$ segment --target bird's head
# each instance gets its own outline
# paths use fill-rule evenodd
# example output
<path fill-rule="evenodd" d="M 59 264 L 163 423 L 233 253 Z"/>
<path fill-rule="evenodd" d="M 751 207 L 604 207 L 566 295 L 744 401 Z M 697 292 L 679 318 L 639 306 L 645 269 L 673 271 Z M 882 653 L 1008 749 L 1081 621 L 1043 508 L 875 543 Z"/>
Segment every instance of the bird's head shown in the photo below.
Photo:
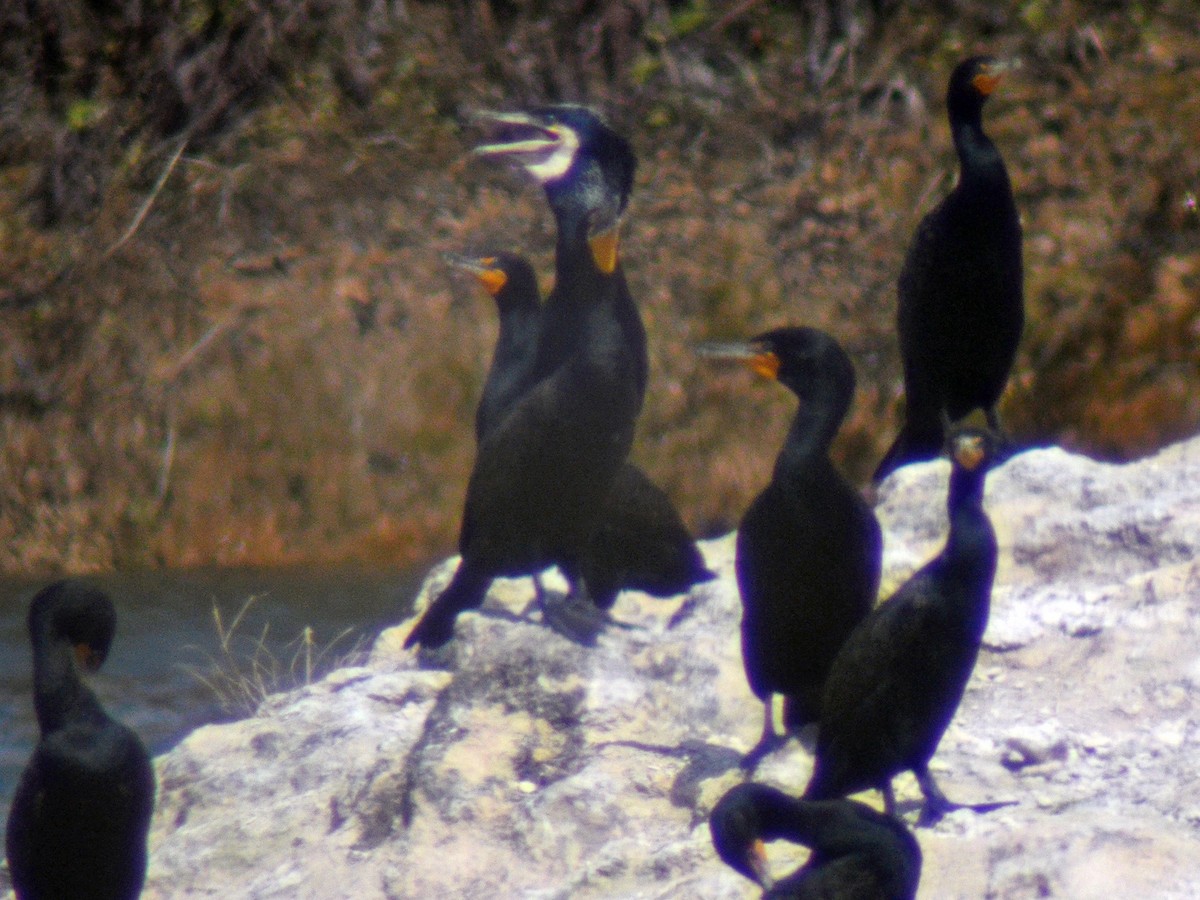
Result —
<path fill-rule="evenodd" d="M 111 599 L 100 589 L 76 580 L 64 580 L 52 584 L 41 590 L 32 600 L 29 613 L 29 628 L 32 636 L 47 635 L 51 641 L 66 641 L 73 650 L 76 661 L 83 670 L 94 671 L 102 665 L 108 654 L 115 633 L 116 617 Z"/>
<path fill-rule="evenodd" d="M 707 357 L 737 360 L 762 377 L 780 381 L 802 398 L 809 397 L 821 386 L 835 383 L 847 397 L 853 393 L 855 378 L 852 362 L 837 341 L 820 329 L 790 326 L 764 332 L 745 342 L 705 344 L 700 347 L 700 352 Z"/>
<path fill-rule="evenodd" d="M 472 275 L 487 292 L 490 296 L 495 297 L 506 287 L 512 285 L 529 284 L 536 285 L 536 277 L 530 264 L 525 258 L 517 254 L 502 251 L 477 255 L 446 253 L 442 255 L 446 262 L 454 268 Z"/>
<path fill-rule="evenodd" d="M 597 113 L 582 105 L 558 104 L 521 112 L 479 112 L 474 118 L 493 132 L 493 140 L 475 148 L 476 155 L 488 158 L 508 159 L 518 164 L 543 186 L 557 217 L 586 223 L 589 242 L 600 271 L 611 272 L 616 263 L 617 232 L 632 190 L 636 159 L 628 142 Z"/>
<path fill-rule="evenodd" d="M 1015 68 L 1015 63 L 984 55 L 968 57 L 958 64 L 950 76 L 947 92 L 947 105 L 951 111 L 980 111 L 985 102 L 996 90 L 1006 73 Z"/>

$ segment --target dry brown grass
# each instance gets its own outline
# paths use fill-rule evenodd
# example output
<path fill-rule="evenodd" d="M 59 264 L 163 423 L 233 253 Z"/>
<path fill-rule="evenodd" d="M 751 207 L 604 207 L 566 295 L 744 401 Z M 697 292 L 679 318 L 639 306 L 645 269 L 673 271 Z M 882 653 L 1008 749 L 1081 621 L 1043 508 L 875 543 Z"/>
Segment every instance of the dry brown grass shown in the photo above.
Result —
<path fill-rule="evenodd" d="M 1023 57 L 1025 65 L 988 106 L 988 126 L 1008 160 L 1024 221 L 1029 326 L 1003 414 L 1017 436 L 1121 458 L 1142 453 L 1199 427 L 1200 220 L 1185 204 L 1200 186 L 1200 106 L 1192 88 L 1200 71 L 1191 6 L 1181 0 L 1139 6 L 1136 15 L 1099 2 L 1031 3 L 1010 17 L 971 1 L 917 15 L 904 5 L 750 3 L 728 20 L 703 5 L 632 1 L 589 8 L 587 28 L 565 36 L 539 3 L 509 4 L 490 24 L 436 4 L 408 3 L 369 56 L 370 103 L 350 102 L 329 67 L 297 68 L 236 123 L 183 153 L 134 235 L 112 254 L 179 144 L 165 139 L 116 172 L 87 224 L 45 232 L 34 226 L 26 187 L 37 179 L 32 151 L 0 172 L 0 256 L 22 305 L 1 310 L 0 568 L 7 570 L 343 560 L 415 564 L 451 548 L 473 451 L 470 420 L 495 331 L 490 301 L 444 270 L 441 251 L 500 244 L 529 253 L 548 274 L 553 223 L 533 186 L 469 159 L 468 109 L 564 96 L 599 103 L 634 141 L 641 161 L 623 257 L 651 339 L 651 384 L 633 456 L 670 490 L 690 523 L 702 533 L 730 528 L 765 479 L 795 401 L 784 390 L 697 361 L 695 341 L 745 335 L 789 321 L 826 327 L 848 347 L 859 369 L 859 395 L 836 449 L 850 473 L 864 479 L 897 428 L 899 372 L 893 328 L 895 278 L 915 222 L 950 185 L 955 167 L 940 99 L 954 60 L 976 49 Z M 819 9 L 852 11 L 861 25 L 851 41 L 820 28 Z"/>
<path fill-rule="evenodd" d="M 213 606 L 213 615 L 217 649 L 209 652 L 196 647 L 187 648 L 203 658 L 203 663 L 184 666 L 185 670 L 211 693 L 220 710 L 229 717 L 240 718 L 253 715 L 263 701 L 272 694 L 309 685 L 335 669 L 360 663 L 366 655 L 366 640 L 362 637 L 349 641 L 354 629 L 347 628 L 328 641 L 318 644 L 311 627 L 306 627 L 293 639 L 280 647 L 271 642 L 269 621 L 255 637 L 245 634 L 245 617 L 259 598 L 252 594 L 228 621 L 218 605 Z"/>

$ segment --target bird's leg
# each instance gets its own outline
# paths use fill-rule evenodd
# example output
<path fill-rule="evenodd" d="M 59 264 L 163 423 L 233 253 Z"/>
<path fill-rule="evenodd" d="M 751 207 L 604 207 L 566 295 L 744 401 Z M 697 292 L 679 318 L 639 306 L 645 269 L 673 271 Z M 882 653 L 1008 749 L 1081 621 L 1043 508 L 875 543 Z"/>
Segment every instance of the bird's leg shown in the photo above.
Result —
<path fill-rule="evenodd" d="M 599 635 L 611 621 L 607 614 L 594 606 L 582 578 L 568 578 L 569 586 L 567 595 L 559 602 L 542 604 L 542 621 L 552 630 L 574 642 L 586 646 L 594 646 Z"/>
<path fill-rule="evenodd" d="M 532 581 L 534 592 L 534 596 L 532 600 L 528 602 L 520 614 L 522 618 L 528 618 L 533 608 L 537 608 L 544 618 L 547 606 L 547 590 L 541 578 L 541 573 L 536 573 L 530 576 Z"/>
<path fill-rule="evenodd" d="M 918 820 L 917 825 L 930 826 L 935 824 L 947 813 L 962 806 L 949 800 L 941 790 L 929 769 L 925 766 L 913 770 L 925 799 Z"/>
<path fill-rule="evenodd" d="M 885 813 L 894 816 L 896 813 L 896 804 L 893 786 L 890 777 L 879 785 L 879 789 L 883 797 Z"/>
<path fill-rule="evenodd" d="M 947 813 L 960 809 L 968 809 L 977 813 L 986 813 L 1005 807 L 1015 805 L 1017 801 L 991 801 L 974 804 L 960 803 L 949 800 L 940 789 L 927 767 L 913 770 L 926 800 L 916 823 L 920 826 L 933 826 Z"/>
<path fill-rule="evenodd" d="M 763 728 L 760 738 L 756 744 L 742 759 L 740 765 L 743 770 L 753 772 L 764 757 L 786 742 L 786 737 L 777 735 L 774 729 L 773 718 L 772 696 L 768 695 L 764 702 L 764 721 Z"/>

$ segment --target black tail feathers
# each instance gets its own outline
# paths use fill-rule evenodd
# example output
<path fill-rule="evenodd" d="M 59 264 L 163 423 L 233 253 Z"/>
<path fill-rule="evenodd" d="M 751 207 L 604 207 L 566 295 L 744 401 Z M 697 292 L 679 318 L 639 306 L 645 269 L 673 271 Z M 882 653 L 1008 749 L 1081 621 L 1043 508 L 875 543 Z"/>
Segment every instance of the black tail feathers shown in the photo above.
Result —
<path fill-rule="evenodd" d="M 450 583 L 428 607 L 405 641 L 405 649 L 419 644 L 433 650 L 448 643 L 454 637 L 454 625 L 458 615 L 466 610 L 480 608 L 493 578 L 475 570 L 464 561 L 459 567 Z"/>

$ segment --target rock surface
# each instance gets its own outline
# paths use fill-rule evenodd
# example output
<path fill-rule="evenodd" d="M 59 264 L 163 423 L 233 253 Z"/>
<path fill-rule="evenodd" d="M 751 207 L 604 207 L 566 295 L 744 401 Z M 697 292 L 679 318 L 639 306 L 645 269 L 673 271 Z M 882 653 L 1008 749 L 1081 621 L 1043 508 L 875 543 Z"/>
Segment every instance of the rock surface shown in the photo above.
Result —
<path fill-rule="evenodd" d="M 736 898 L 756 896 L 752 885 L 715 860 L 705 818 L 715 799 L 740 778 L 735 761 L 757 738 L 761 714 L 741 671 L 732 536 L 702 545 L 720 579 L 672 602 L 622 594 L 614 614 L 637 628 L 609 631 L 595 648 L 579 648 L 520 615 L 531 595 L 529 580 L 496 582 L 484 612 L 461 617 L 456 640 L 440 657 L 423 661 L 400 649 L 411 622 L 381 634 L 366 667 L 339 670 L 318 684 L 271 700 L 249 721 L 200 729 L 158 762 L 160 786 L 147 897 L 339 898 L 343 897 Z M 985 647 L 963 703 L 933 763 L 948 795 L 967 802 L 1011 798 L 1016 804 L 984 816 L 961 810 L 917 834 L 925 854 L 921 898 L 1200 897 L 1200 801 L 1195 746 L 1200 734 L 1200 610 L 1200 439 L 1133 465 L 1104 465 L 1054 449 L 1025 452 L 991 475 L 986 500 L 1003 548 Z M 937 550 L 944 536 L 946 463 L 905 468 L 883 486 L 879 511 L 886 535 L 886 591 Z M 810 756 L 794 741 L 761 765 L 757 778 L 798 792 L 809 777 Z M 897 780 L 901 809 L 912 825 L 918 791 L 907 776 Z M 795 866 L 804 854 L 780 844 L 769 849 L 780 872 Z M 434 571 L 425 588 L 441 588 L 453 562 Z"/>

